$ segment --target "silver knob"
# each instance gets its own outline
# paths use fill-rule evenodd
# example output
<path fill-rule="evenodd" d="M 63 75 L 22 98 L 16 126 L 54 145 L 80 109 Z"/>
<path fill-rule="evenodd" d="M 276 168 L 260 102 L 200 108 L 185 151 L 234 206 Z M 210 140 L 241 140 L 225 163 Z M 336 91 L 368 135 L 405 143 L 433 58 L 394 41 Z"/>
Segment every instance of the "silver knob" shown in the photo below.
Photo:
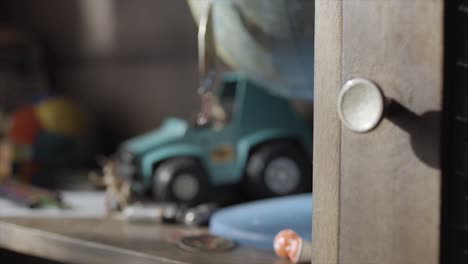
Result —
<path fill-rule="evenodd" d="M 379 124 L 383 117 L 386 100 L 380 88 L 375 84 L 367 79 L 359 78 L 354 78 L 345 83 L 339 96 L 338 103 L 338 113 L 343 125 L 352 131 L 360 133 L 368 132 L 375 128 Z"/>

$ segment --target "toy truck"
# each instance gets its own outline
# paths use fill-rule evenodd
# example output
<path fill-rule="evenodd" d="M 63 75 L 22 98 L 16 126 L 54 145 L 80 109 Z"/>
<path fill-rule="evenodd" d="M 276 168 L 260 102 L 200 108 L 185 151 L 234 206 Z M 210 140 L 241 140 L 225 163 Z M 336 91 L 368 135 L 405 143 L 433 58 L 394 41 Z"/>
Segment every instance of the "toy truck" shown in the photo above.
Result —
<path fill-rule="evenodd" d="M 214 120 L 202 126 L 190 125 L 185 121 L 174 118 L 167 119 L 159 129 L 123 142 L 116 154 L 117 174 L 131 181 L 133 191 L 137 193 L 152 193 L 156 200 L 190 204 L 196 204 L 212 199 L 212 195 L 223 186 L 242 186 L 252 198 L 262 198 L 311 191 L 312 183 L 311 163 L 312 135 L 309 125 L 301 115 L 295 111 L 287 99 L 270 94 L 259 84 L 239 74 L 231 73 L 224 76 L 217 93 L 218 103 L 224 112 L 224 121 Z"/>

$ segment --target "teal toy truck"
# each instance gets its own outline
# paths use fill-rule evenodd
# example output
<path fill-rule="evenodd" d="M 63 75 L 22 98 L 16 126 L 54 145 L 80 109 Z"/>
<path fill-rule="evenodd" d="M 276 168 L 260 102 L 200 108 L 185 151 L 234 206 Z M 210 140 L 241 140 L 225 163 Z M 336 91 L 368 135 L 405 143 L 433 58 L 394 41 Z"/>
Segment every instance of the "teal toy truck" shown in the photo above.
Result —
<path fill-rule="evenodd" d="M 241 186 L 251 197 L 258 198 L 286 195 L 303 192 L 311 191 L 311 167 L 312 133 L 307 122 L 293 108 L 288 100 L 271 94 L 260 85 L 239 74 L 230 73 L 224 76 L 221 86 L 217 94 L 217 105 L 223 110 L 223 117 L 221 121 L 215 118 L 203 126 L 190 125 L 185 121 L 174 118 L 167 119 L 160 128 L 122 143 L 116 155 L 117 165 L 117 173 L 132 182 L 132 191 L 139 193 L 152 193 L 157 200 L 191 204 L 197 204 L 211 199 L 216 190 L 228 186 Z"/>

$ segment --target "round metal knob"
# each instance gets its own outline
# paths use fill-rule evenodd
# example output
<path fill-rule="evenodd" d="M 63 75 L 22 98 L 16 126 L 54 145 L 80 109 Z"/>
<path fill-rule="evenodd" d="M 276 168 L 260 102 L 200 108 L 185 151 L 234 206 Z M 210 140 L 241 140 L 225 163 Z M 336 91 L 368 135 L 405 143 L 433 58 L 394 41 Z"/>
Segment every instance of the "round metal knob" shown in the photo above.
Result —
<path fill-rule="evenodd" d="M 338 113 L 343 125 L 352 131 L 362 133 L 367 132 L 375 128 L 379 124 L 382 119 L 384 114 L 385 102 L 386 101 L 382 92 L 378 86 L 369 80 L 360 78 L 356 78 L 350 80 L 345 83 L 339 96 L 338 103 Z"/>

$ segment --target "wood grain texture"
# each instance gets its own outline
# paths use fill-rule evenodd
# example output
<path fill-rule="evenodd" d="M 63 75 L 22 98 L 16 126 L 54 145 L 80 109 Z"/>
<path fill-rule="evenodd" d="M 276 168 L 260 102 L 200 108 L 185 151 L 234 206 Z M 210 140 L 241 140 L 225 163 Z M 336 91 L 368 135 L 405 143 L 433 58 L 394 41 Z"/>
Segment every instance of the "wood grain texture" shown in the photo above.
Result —
<path fill-rule="evenodd" d="M 440 114 L 442 101 L 443 43 L 443 0 L 386 0 L 374 1 L 352 0 L 343 2 L 343 81 L 356 77 L 368 78 L 379 85 L 386 96 L 396 101 L 407 111 L 386 117 L 376 129 L 366 134 L 357 134 L 343 128 L 341 146 L 340 241 L 339 246 L 339 264 L 395 264 L 433 264 L 438 263 L 439 241 L 440 188 L 439 147 Z"/>
<path fill-rule="evenodd" d="M 217 263 L 246 263 L 285 264 L 289 262 L 280 259 L 272 252 L 243 247 L 239 247 L 234 250 L 223 253 L 191 252 L 180 249 L 175 242 L 182 232 L 203 232 L 207 230 L 185 228 L 174 225 L 144 224 L 131 224 L 121 221 L 112 220 L 72 219 L 33 219 L 0 219 L 0 247 L 25 254 L 67 263 L 172 263 L 198 263 L 202 264 Z"/>
<path fill-rule="evenodd" d="M 340 149 L 341 127 L 336 110 L 336 104 L 341 85 L 341 35 L 342 31 L 341 8 L 342 2 L 335 0 L 316 0 L 315 5 L 315 17 L 316 21 L 315 28 L 315 80 L 314 127 L 313 172 L 314 178 L 313 191 L 314 195 L 313 230 L 313 256 L 312 263 L 319 264 L 336 264 L 338 253 L 338 232 L 339 220 L 338 216 L 339 204 Z"/>

